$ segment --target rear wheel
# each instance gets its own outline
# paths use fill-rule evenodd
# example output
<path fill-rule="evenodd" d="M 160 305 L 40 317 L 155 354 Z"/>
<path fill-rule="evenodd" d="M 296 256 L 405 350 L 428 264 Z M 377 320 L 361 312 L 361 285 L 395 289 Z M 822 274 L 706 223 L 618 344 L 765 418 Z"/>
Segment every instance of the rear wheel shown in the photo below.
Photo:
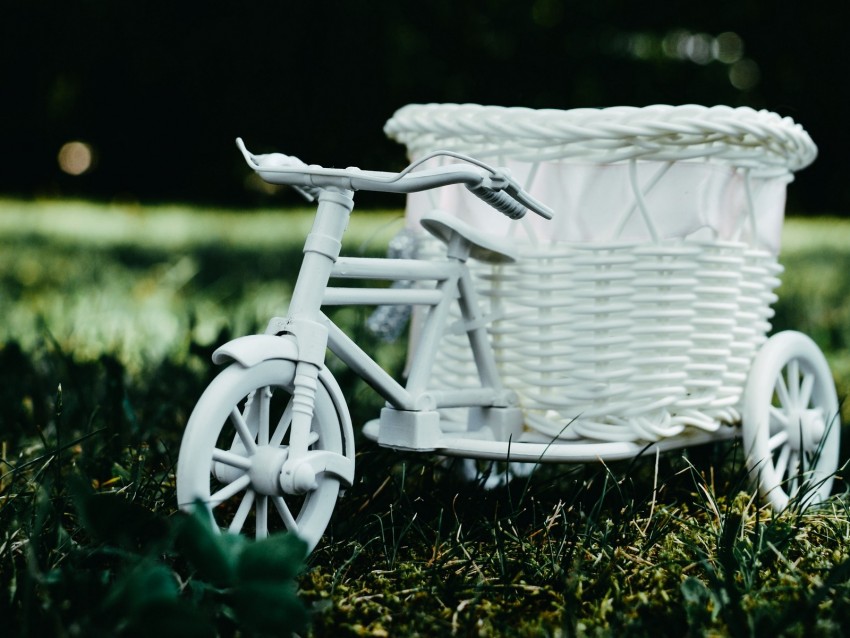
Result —
<path fill-rule="evenodd" d="M 799 332 L 787 331 L 773 336 L 764 345 L 755 358 L 747 383 L 742 428 L 748 468 L 757 480 L 760 491 L 776 510 L 782 510 L 794 501 L 800 506 L 820 502 L 829 496 L 838 463 L 840 426 L 836 391 L 831 373 L 823 354 L 810 338 Z"/>
<path fill-rule="evenodd" d="M 182 440 L 177 469 L 177 497 L 180 508 L 191 510 L 199 503 L 208 511 L 215 526 L 233 533 L 251 534 L 258 539 L 276 531 L 290 530 L 303 538 L 312 550 L 326 529 L 340 490 L 339 478 L 329 473 L 318 473 L 315 488 L 302 495 L 285 494 L 279 482 L 280 471 L 288 456 L 291 419 L 291 400 L 295 363 L 282 360 L 269 360 L 249 368 L 234 363 L 217 376 L 203 394 L 192 413 Z M 335 403 L 324 383 L 319 382 L 310 434 L 310 450 L 323 450 L 353 458 L 353 445 L 349 428 L 344 427 L 347 417 Z"/>

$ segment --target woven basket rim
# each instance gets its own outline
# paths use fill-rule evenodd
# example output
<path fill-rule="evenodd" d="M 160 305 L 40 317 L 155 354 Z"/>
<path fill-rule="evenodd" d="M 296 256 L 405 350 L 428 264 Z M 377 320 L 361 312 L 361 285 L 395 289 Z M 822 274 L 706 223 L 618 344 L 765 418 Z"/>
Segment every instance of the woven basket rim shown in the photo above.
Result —
<path fill-rule="evenodd" d="M 742 167 L 784 169 L 792 173 L 811 164 L 817 155 L 817 148 L 806 131 L 790 117 L 783 117 L 774 112 L 746 107 L 659 104 L 643 107 L 622 106 L 563 110 L 462 104 L 410 104 L 399 109 L 386 124 L 384 130 L 389 137 L 405 145 L 413 156 L 444 148 L 486 156 L 500 156 L 528 161 L 573 160 L 607 163 L 636 159 L 662 161 L 706 160 Z"/>

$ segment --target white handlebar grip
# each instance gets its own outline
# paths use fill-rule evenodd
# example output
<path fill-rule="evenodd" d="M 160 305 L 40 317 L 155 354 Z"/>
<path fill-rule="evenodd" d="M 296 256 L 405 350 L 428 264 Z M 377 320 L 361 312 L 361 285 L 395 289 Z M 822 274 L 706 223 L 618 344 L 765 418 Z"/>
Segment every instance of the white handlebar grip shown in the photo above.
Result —
<path fill-rule="evenodd" d="M 527 210 L 525 206 L 517 201 L 504 191 L 499 191 L 480 185 L 475 186 L 466 186 L 470 191 L 482 200 L 511 219 L 516 220 L 521 219 L 525 215 Z"/>

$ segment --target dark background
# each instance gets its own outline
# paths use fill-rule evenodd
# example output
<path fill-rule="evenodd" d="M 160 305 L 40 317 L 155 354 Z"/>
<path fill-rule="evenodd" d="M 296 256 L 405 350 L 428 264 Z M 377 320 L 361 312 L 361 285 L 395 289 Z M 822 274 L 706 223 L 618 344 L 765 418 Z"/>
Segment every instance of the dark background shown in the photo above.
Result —
<path fill-rule="evenodd" d="M 693 103 L 747 105 L 791 116 L 808 130 L 821 152 L 814 166 L 800 173 L 789 194 L 790 212 L 844 214 L 850 210 L 846 128 L 848 27 L 838 3 L 749 0 L 693 2 L 602 0 L 420 0 L 217 2 L 194 0 L 88 0 L 82 1 L 0 0 L 0 119 L 3 135 L 0 194 L 28 197 L 67 196 L 123 201 L 178 201 L 245 206 L 263 202 L 263 195 L 250 187 L 233 139 L 240 134 L 254 151 L 281 150 L 315 163 L 391 170 L 404 164 L 404 149 L 384 137 L 382 126 L 397 108 L 411 102 L 466 102 L 542 108 Z M 77 139 L 92 146 L 96 163 L 84 175 L 70 176 L 60 171 L 56 156 L 62 144 Z M 736 59 L 718 60 L 705 48 L 721 34 L 736 33 L 744 47 Z"/>

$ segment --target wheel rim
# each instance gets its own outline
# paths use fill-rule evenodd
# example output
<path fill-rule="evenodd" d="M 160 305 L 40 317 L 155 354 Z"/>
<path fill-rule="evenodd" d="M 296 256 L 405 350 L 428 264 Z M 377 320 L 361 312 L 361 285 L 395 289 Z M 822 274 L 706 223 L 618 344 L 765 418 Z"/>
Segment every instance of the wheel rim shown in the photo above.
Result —
<path fill-rule="evenodd" d="M 284 361 L 268 361 L 250 368 L 234 365 L 222 372 L 203 394 L 190 418 L 181 446 L 177 472 L 178 502 L 183 509 L 192 509 L 197 502 L 203 503 L 216 527 L 232 533 L 244 533 L 259 539 L 278 531 L 295 532 L 313 548 L 326 528 L 339 492 L 339 480 L 331 475 L 318 474 L 316 489 L 299 496 L 284 493 L 279 482 L 280 468 L 288 456 L 288 442 L 291 419 L 290 404 L 294 364 Z M 350 442 L 344 442 L 340 416 L 324 385 L 320 382 L 309 441 L 310 448 L 344 454 Z"/>
<path fill-rule="evenodd" d="M 813 341 L 801 333 L 785 332 L 771 337 L 756 357 L 748 381 L 743 422 L 743 432 L 748 468 L 755 475 L 761 492 L 775 509 L 782 510 L 792 502 L 803 506 L 820 502 L 830 494 L 837 465 L 839 427 L 837 395 L 827 362 Z"/>

